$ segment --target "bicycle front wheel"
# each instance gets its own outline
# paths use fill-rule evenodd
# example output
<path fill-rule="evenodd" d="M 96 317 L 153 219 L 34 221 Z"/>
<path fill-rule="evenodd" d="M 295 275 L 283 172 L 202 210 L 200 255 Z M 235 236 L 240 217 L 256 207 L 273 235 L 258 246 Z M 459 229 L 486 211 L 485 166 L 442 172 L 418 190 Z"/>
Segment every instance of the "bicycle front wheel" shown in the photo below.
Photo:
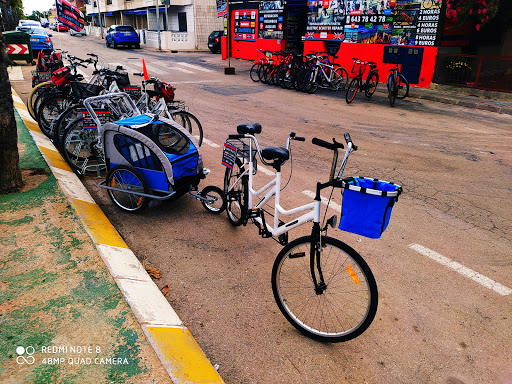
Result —
<path fill-rule="evenodd" d="M 234 169 L 226 168 L 224 180 L 224 193 L 227 203 L 226 207 L 228 218 L 233 226 L 238 226 L 244 223 L 246 218 L 248 199 L 247 195 L 248 193 L 248 184 L 247 177 L 242 177 L 244 170 L 243 164 L 241 159 L 237 158 L 232 168 Z"/>
<path fill-rule="evenodd" d="M 51 82 L 41 82 L 33 88 L 28 98 L 27 106 L 29 113 L 34 120 L 36 120 L 37 115 L 34 109 L 36 101 L 39 95 L 43 94 L 43 93 L 48 91 L 50 87 L 51 88 L 55 87 L 55 85 Z"/>
<path fill-rule="evenodd" d="M 315 242 L 312 236 L 304 236 L 293 241 L 283 248 L 275 260 L 272 272 L 272 286 L 274 297 L 280 310 L 289 322 L 304 335 L 320 341 L 335 342 L 347 341 L 360 335 L 368 328 L 375 316 L 378 303 L 378 294 L 376 282 L 370 269 L 362 257 L 353 249 L 339 240 L 328 237 L 322 237 L 322 246 Z M 314 247 L 316 276 L 323 276 L 322 292 L 317 292 L 312 278 L 310 266 L 310 253 L 312 245 Z"/>
<path fill-rule="evenodd" d="M 397 83 L 397 93 L 396 98 L 400 99 L 404 99 L 408 96 L 409 92 L 409 84 L 404 75 L 400 73 L 398 74 Z"/>
<path fill-rule="evenodd" d="M 369 98 L 374 94 L 379 82 L 379 78 L 377 73 L 375 72 L 370 75 L 370 76 L 367 80 L 367 86 L 365 90 L 365 94 L 367 98 Z"/>
<path fill-rule="evenodd" d="M 261 67 L 261 63 L 258 62 L 253 65 L 250 70 L 250 76 L 251 80 L 255 82 L 259 82 L 260 81 L 259 76 L 259 72 Z"/>
<path fill-rule="evenodd" d="M 203 139 L 203 130 L 201 125 L 199 121 L 195 116 L 188 112 L 183 111 L 172 112 L 171 116 L 174 121 L 188 130 L 190 134 L 194 136 L 198 141 L 199 146 L 201 146 Z"/>
<path fill-rule="evenodd" d="M 347 104 L 349 104 L 354 100 L 359 88 L 359 84 L 358 77 L 352 79 L 346 91 L 346 100 Z"/>

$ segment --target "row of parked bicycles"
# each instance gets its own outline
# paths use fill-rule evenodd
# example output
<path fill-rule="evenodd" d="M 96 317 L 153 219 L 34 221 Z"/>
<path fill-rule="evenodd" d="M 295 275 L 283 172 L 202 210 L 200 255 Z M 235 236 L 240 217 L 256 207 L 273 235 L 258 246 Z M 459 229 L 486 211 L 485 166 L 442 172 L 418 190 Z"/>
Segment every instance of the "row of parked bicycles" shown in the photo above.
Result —
<path fill-rule="evenodd" d="M 345 95 L 346 103 L 350 104 L 355 98 L 358 92 L 364 92 L 367 99 L 374 94 L 379 82 L 377 63 L 353 58 L 353 66 L 351 70 L 353 76 L 351 80 L 347 70 L 335 61 L 338 57 L 327 52 L 314 52 L 304 55 L 286 51 L 264 51 L 259 49 L 261 56 L 253 65 L 250 70 L 251 81 L 280 86 L 285 89 L 293 89 L 307 93 L 315 93 L 318 88 L 330 89 Z M 405 99 L 409 93 L 409 83 L 401 72 L 398 63 L 394 68 L 390 70 L 387 81 L 388 97 L 391 107 L 395 105 L 396 99 Z M 366 79 L 363 78 L 367 72 Z"/>
<path fill-rule="evenodd" d="M 54 144 L 74 171 L 83 175 L 100 173 L 106 167 L 97 149 L 97 136 L 90 117 L 85 109 L 84 100 L 89 97 L 118 92 L 123 92 L 130 96 L 139 111 L 155 113 L 172 119 L 187 129 L 201 144 L 203 139 L 203 129 L 198 119 L 188 111 L 184 101 L 175 101 L 175 87 L 154 77 L 148 77 L 142 81 L 142 87 L 132 85 L 127 72 L 120 66 L 113 69 L 104 64 L 97 55 L 89 53 L 87 60 L 69 55 L 59 52 L 52 52 L 39 57 L 33 77 L 34 87 L 28 98 L 28 109 L 31 115 L 38 123 L 41 130 Z M 76 71 L 80 67 L 86 67 L 93 66 L 93 76 L 85 83 L 84 76 Z M 116 113 L 108 111 L 99 115 L 105 123 L 119 117 Z M 68 61 L 68 66 L 63 63 L 64 58 Z"/>
<path fill-rule="evenodd" d="M 138 213 L 151 202 L 178 198 L 187 192 L 200 201 L 207 211 L 218 214 L 226 210 L 231 225 L 238 226 L 254 223 L 263 238 L 273 238 L 283 247 L 275 259 L 271 279 L 274 298 L 284 317 L 304 335 L 321 341 L 336 342 L 349 340 L 363 333 L 374 320 L 378 303 L 378 293 L 375 279 L 367 263 L 352 247 L 326 234 L 329 229 L 334 228 L 372 238 L 379 238 L 388 225 L 392 209 L 402 190 L 399 185 L 371 178 L 342 176 L 349 157 L 357 148 L 347 132 L 343 137 L 347 147 L 340 163 L 338 153 L 345 145 L 333 138 L 330 142 L 313 137 L 312 144 L 333 155 L 328 181 L 316 183 L 316 191 L 311 202 L 288 210 L 283 208 L 281 193 L 288 184 L 281 186 L 281 171 L 287 162 L 292 162 L 292 143 L 306 140 L 292 132 L 283 147 L 260 147 L 257 138 L 263 127 L 256 123 L 238 125 L 236 133 L 229 135 L 224 145 L 221 163 L 226 167 L 222 188 L 211 185 L 199 190 L 199 184 L 210 172 L 204 167 L 200 147 L 202 133 L 191 127 L 179 116 L 192 116 L 174 103 L 174 87 L 146 75 L 139 94 L 121 67 L 113 69 L 98 66 L 99 57 L 90 53 L 86 60 L 67 55 L 68 65 L 64 66 L 60 57 L 49 58 L 44 70 L 52 70 L 52 82 L 42 82 L 35 87 L 29 98 L 29 111 L 36 117 L 43 132 L 57 145 L 72 168 L 80 174 L 105 170 L 105 180 L 100 183 L 116 206 L 129 213 Z M 325 200 L 321 193 L 330 190 L 328 204 L 335 189 L 342 190 L 343 202 L 340 221 L 321 208 Z M 272 168 L 275 177 L 260 189 L 256 188 L 258 162 Z M 311 234 L 288 242 L 288 231 L 312 221 Z M 88 65 L 94 66 L 93 79 L 84 84 L 76 67 Z M 288 223 L 280 220 L 289 215 Z M 147 89 L 149 84 L 154 85 L 154 90 Z"/>

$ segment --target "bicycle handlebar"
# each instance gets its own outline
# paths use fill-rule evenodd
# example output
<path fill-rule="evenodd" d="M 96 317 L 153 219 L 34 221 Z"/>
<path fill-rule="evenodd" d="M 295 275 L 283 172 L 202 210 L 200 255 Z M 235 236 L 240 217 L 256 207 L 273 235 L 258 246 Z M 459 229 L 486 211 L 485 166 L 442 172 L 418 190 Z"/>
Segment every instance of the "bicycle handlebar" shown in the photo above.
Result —
<path fill-rule="evenodd" d="M 333 137 L 333 143 L 330 143 L 326 141 L 317 138 L 313 138 L 312 141 L 313 144 L 322 147 L 332 150 L 335 150 L 339 148 L 344 148 L 344 145 L 341 143 L 336 142 L 336 141 Z"/>

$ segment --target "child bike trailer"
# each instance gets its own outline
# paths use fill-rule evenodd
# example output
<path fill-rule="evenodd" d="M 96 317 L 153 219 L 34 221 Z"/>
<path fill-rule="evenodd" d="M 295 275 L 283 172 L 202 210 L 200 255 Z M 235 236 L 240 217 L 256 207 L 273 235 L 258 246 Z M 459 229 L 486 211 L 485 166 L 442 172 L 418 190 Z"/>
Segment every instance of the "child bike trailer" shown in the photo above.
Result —
<path fill-rule="evenodd" d="M 188 192 L 201 201 L 208 210 L 218 213 L 222 211 L 225 206 L 222 190 L 212 185 L 198 192 L 199 183 L 210 171 L 204 168 L 202 158 L 197 141 L 188 131 L 172 120 L 152 114 L 143 114 L 103 125 L 101 133 L 107 172 L 106 180 L 99 187 L 107 188 L 110 199 L 121 209 L 128 212 L 137 212 L 143 209 L 151 199 L 161 200 L 179 197 Z"/>

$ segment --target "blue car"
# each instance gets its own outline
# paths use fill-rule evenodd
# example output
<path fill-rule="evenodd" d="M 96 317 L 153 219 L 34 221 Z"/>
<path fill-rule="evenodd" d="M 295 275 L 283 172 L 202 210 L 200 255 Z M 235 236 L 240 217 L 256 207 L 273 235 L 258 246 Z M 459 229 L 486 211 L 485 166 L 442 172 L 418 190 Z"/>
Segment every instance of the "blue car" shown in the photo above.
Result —
<path fill-rule="evenodd" d="M 36 56 L 38 51 L 43 50 L 53 50 L 53 44 L 50 38 L 53 35 L 49 35 L 44 28 L 36 26 L 19 26 L 15 29 L 18 31 L 22 31 L 30 35 L 30 40 L 32 49 L 34 53 L 34 56 Z"/>
<path fill-rule="evenodd" d="M 136 48 L 140 48 L 140 40 L 139 36 L 135 30 L 131 25 L 113 25 L 108 28 L 105 38 L 107 47 L 113 46 L 113 48 L 117 48 L 120 45 L 124 45 L 128 46 L 132 45 Z"/>

